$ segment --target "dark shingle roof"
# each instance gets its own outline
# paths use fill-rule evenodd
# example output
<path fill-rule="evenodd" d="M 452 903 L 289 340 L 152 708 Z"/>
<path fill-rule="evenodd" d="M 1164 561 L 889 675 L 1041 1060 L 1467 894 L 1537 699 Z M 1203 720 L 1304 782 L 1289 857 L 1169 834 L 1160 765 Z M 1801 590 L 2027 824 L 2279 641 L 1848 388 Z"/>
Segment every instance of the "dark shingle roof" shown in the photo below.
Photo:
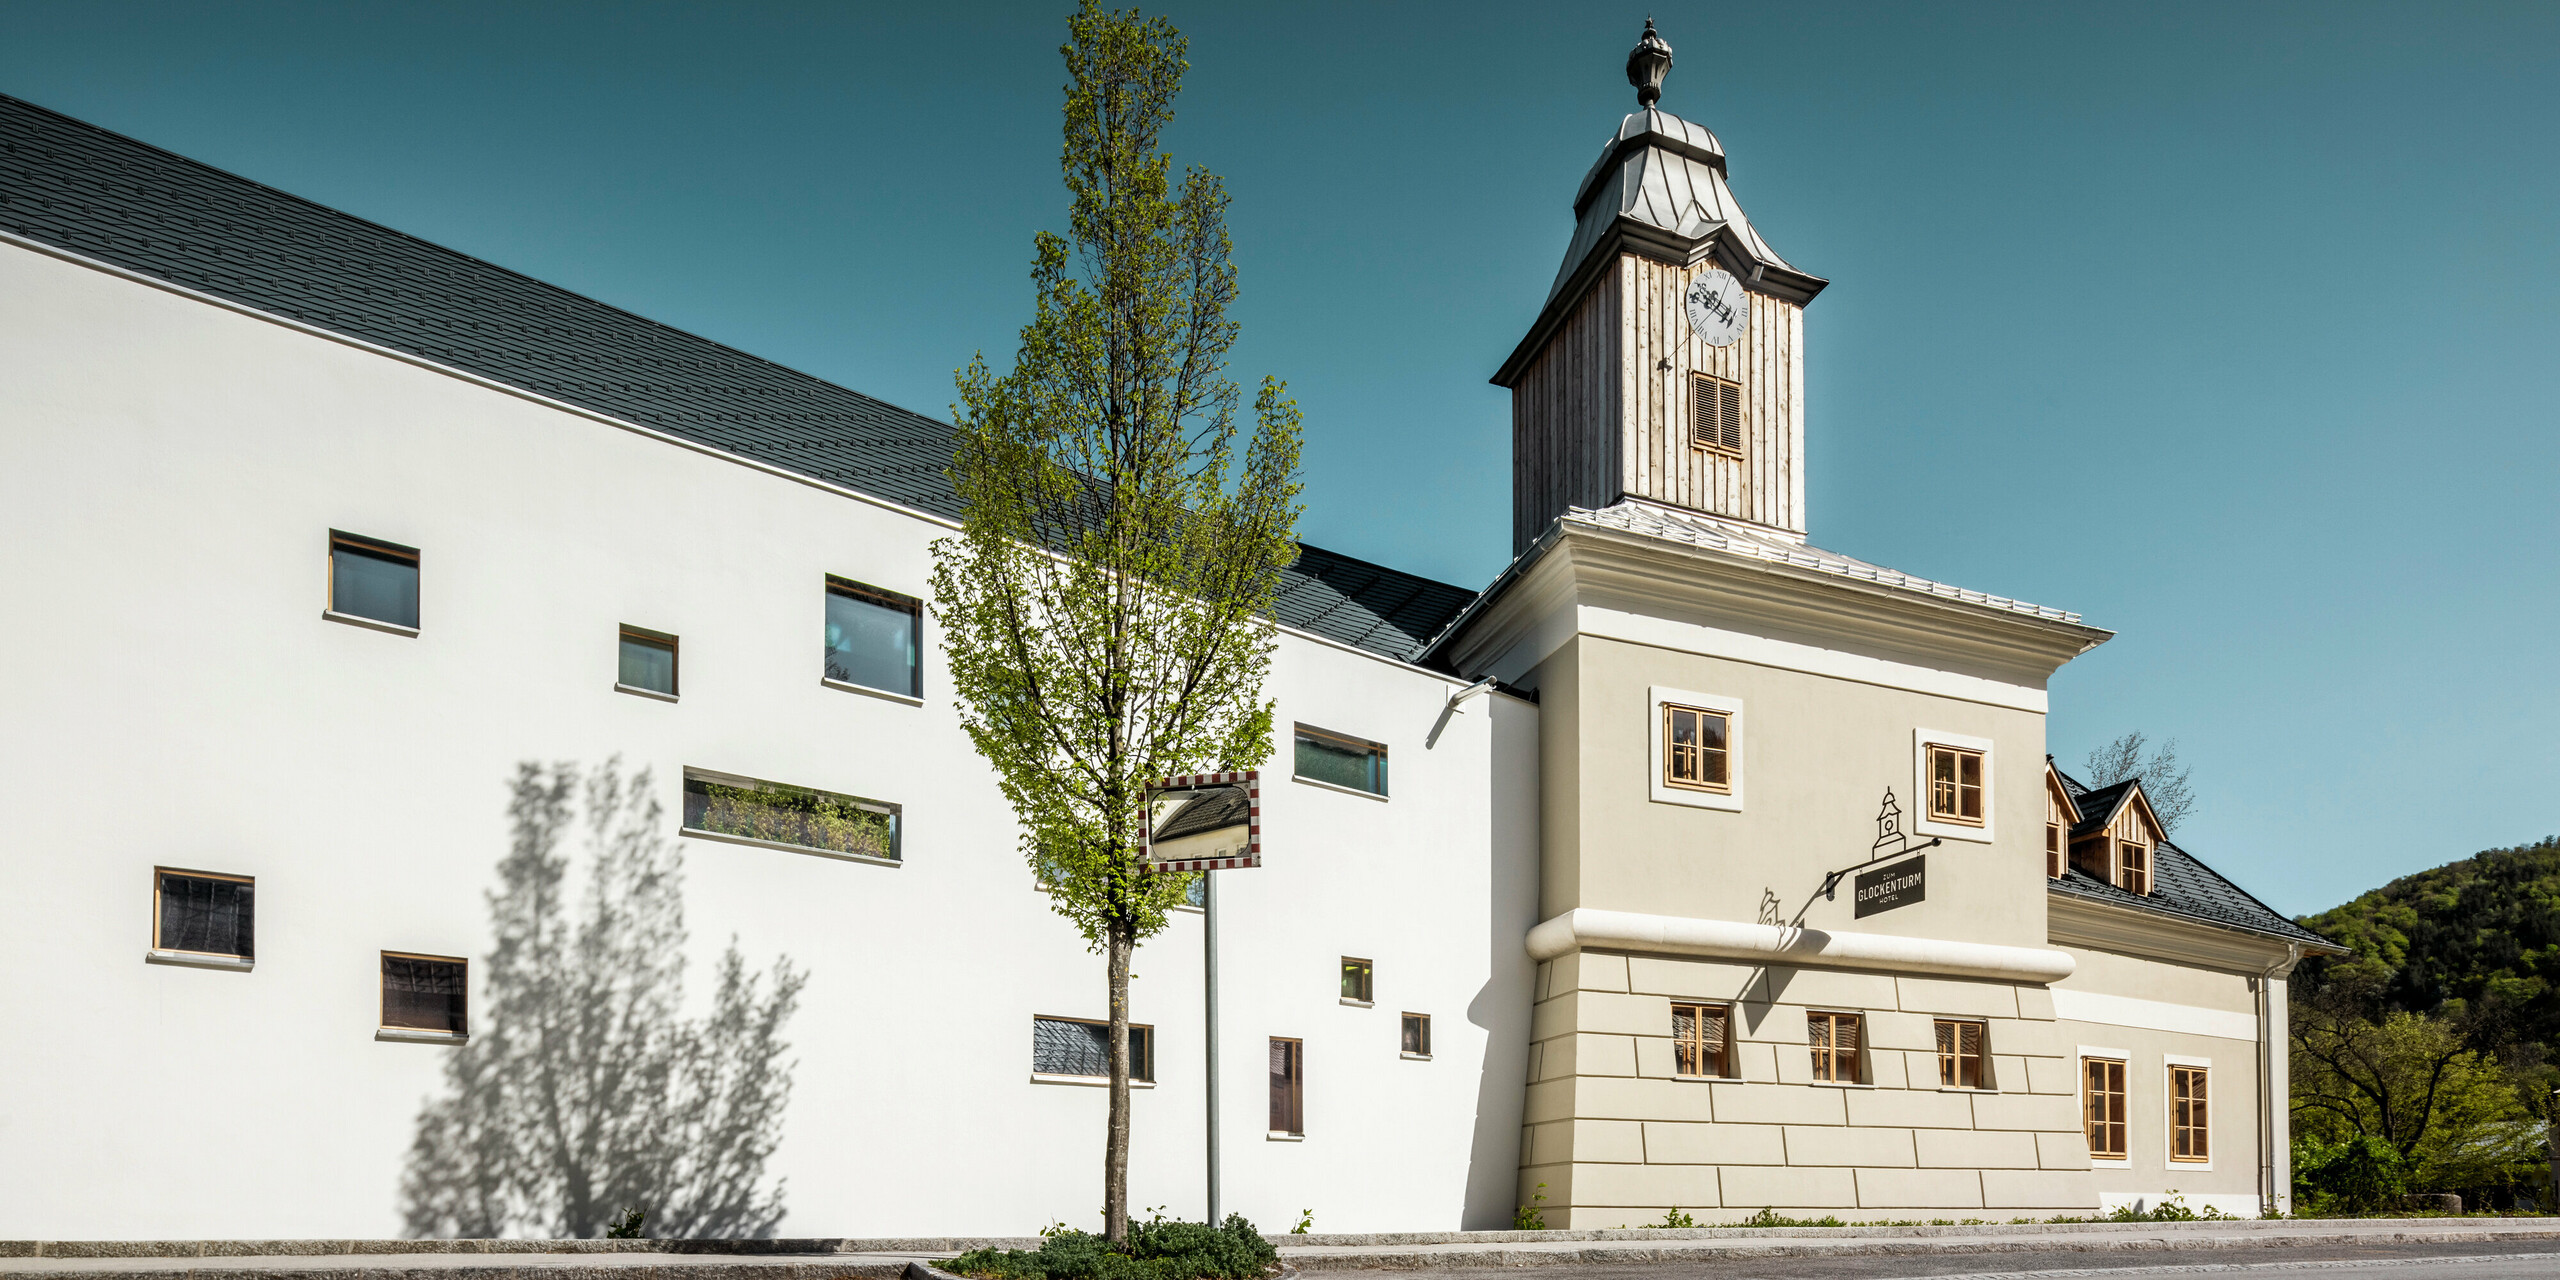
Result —
<path fill-rule="evenodd" d="M 2153 891 L 2149 896 L 2132 893 L 2067 866 L 2063 876 L 2050 882 L 2052 890 L 2170 917 L 2217 925 L 2332 949 L 2334 943 L 2280 915 L 2175 844 L 2165 840 L 2153 850 Z M 2088 817 L 2081 827 L 2094 827 L 2132 785 L 2129 781 L 2093 790 L 2057 769 L 2065 788 Z"/>
<path fill-rule="evenodd" d="M 2072 827 L 2069 834 L 2075 840 L 2095 833 L 2105 828 L 2129 793 L 2137 787 L 2138 779 L 2128 779 L 2105 787 L 2073 791 L 2073 798 L 2082 815 L 2081 820 Z M 2080 784 L 2063 774 L 2066 791 L 2071 791 Z"/>
<path fill-rule="evenodd" d="M 957 518 L 960 504 L 947 475 L 956 431 L 950 425 L 499 267 L 0 94 L 0 230 L 938 515 Z M 1405 662 L 1474 596 L 1466 590 L 1309 547 L 1283 585 L 1276 613 L 1288 625 Z"/>

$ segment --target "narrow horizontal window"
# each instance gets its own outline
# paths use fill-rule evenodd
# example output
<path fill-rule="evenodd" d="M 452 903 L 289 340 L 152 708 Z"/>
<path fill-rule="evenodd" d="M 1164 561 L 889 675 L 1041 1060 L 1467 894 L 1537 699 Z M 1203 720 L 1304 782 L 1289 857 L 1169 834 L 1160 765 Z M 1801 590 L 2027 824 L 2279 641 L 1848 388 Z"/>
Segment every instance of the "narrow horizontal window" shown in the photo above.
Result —
<path fill-rule="evenodd" d="M 1373 1002 L 1374 967 L 1369 960 L 1345 957 L 1341 961 L 1341 974 L 1340 993 L 1342 998 L 1363 1003 Z"/>
<path fill-rule="evenodd" d="M 381 954 L 381 1027 L 388 1029 L 438 1032 L 457 1036 L 467 1035 L 467 962 L 461 959 L 386 952 Z"/>
<path fill-rule="evenodd" d="M 249 960 L 254 958 L 254 885 L 253 878 L 161 869 L 155 873 L 155 901 L 154 950 Z"/>
<path fill-rule="evenodd" d="M 1387 748 L 1382 744 L 1301 725 L 1296 726 L 1294 772 L 1298 778 L 1330 784 L 1381 796 L 1388 795 Z"/>
<path fill-rule="evenodd" d="M 1431 1055 L 1430 1015 L 1407 1012 L 1402 1015 L 1402 1021 L 1400 1045 L 1402 1053 L 1423 1057 Z"/>
<path fill-rule="evenodd" d="M 678 694 L 678 637 L 625 625 L 619 629 L 618 683 L 623 686 L 673 697 Z"/>
<path fill-rule="evenodd" d="M 1977 826 L 1985 823 L 1984 786 L 1984 753 L 1979 750 L 1932 744 L 1928 746 L 1929 792 L 1929 815 L 1931 820 Z"/>
<path fill-rule="evenodd" d="M 1691 445 L 1695 447 L 1738 458 L 1743 455 L 1741 384 L 1701 373 L 1692 373 L 1690 380 L 1691 406 Z"/>
<path fill-rule="evenodd" d="M 920 636 L 922 604 L 916 599 L 831 576 L 826 579 L 826 602 L 824 675 L 830 680 L 920 698 Z"/>
<path fill-rule="evenodd" d="M 1862 1038 L 1862 1016 L 1855 1014 L 1817 1012 L 1808 1014 L 1808 1021 L 1813 1077 L 1818 1082 L 1858 1082 L 1861 1078 L 1859 1057 Z"/>
<path fill-rule="evenodd" d="M 1727 1060 L 1729 1029 L 1728 1005 L 1676 1002 L 1671 1005 L 1676 1074 L 1691 1077 L 1728 1077 Z"/>
<path fill-rule="evenodd" d="M 330 612 L 415 629 L 419 624 L 419 552 L 415 549 L 333 530 L 330 535 Z"/>
<path fill-rule="evenodd" d="M 1731 716 L 1727 712 L 1666 703 L 1662 705 L 1663 763 L 1665 786 L 1720 793 L 1730 793 Z"/>
<path fill-rule="evenodd" d="M 2204 1162 L 2210 1159 L 2208 1069 L 2200 1066 L 2172 1065 L 2170 1069 L 2171 1101 L 2171 1160 L 2186 1162 Z"/>
<path fill-rule="evenodd" d="M 1109 1077 L 1109 1022 L 1061 1017 L 1035 1016 L 1033 1023 L 1033 1071 L 1038 1074 L 1105 1078 Z M 1151 1026 L 1141 1024 L 1129 1025 L 1131 1080 L 1154 1082 Z"/>
<path fill-rule="evenodd" d="M 1970 1088 L 1986 1088 L 1985 1023 L 1970 1021 L 1936 1020 L 1935 1032 L 1940 1084 L 1947 1087 Z"/>
<path fill-rule="evenodd" d="M 767 842 L 824 853 L 900 860 L 900 806 L 812 789 L 688 768 L 684 780 L 684 826 L 686 830 Z"/>

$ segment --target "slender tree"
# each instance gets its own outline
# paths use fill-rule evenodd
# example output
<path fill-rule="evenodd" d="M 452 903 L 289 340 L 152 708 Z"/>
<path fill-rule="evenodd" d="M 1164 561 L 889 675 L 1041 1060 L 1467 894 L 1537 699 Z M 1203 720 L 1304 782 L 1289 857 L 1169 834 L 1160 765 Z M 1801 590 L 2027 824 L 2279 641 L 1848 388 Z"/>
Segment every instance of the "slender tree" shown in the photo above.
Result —
<path fill-rule="evenodd" d="M 1021 820 L 1023 850 L 1061 913 L 1107 961 L 1110 1083 L 1104 1186 L 1105 1235 L 1125 1239 L 1130 1118 L 1129 974 L 1132 952 L 1185 896 L 1188 876 L 1146 874 L 1138 857 L 1147 783 L 1170 774 L 1255 767 L 1271 752 L 1271 705 L 1260 692 L 1274 642 L 1268 614 L 1282 571 L 1294 558 L 1300 416 L 1279 382 L 1265 378 L 1252 405 L 1253 431 L 1237 455 L 1239 389 L 1223 372 L 1238 327 L 1225 314 L 1237 294 L 1220 179 L 1194 166 L 1175 187 L 1158 141 L 1182 81 L 1186 41 L 1166 20 L 1084 4 L 1069 20 L 1062 170 L 1070 198 L 1068 232 L 1035 237 L 1035 310 L 1010 373 L 993 375 L 982 355 L 958 374 L 960 440 L 952 472 L 963 506 L 963 531 L 935 544 L 935 603 L 962 721 Z"/>
<path fill-rule="evenodd" d="M 2103 787 L 2138 777 L 2165 834 L 2171 834 L 2196 807 L 2188 768 L 2179 761 L 2179 743 L 2174 739 L 2146 751 L 2147 737 L 2137 729 L 2089 752 L 2086 763 L 2087 783 L 2093 787 Z"/>

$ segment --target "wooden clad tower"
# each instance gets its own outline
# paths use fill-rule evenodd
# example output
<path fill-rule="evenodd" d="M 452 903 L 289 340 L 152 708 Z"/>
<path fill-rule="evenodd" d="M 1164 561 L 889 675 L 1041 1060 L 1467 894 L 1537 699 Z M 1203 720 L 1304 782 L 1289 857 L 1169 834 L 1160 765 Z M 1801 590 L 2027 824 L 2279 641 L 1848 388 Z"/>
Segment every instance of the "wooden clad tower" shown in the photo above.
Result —
<path fill-rule="evenodd" d="M 1712 132 L 1655 107 L 1672 52 L 1649 22 L 1627 68 L 1641 109 L 1625 118 L 1576 193 L 1576 231 L 1545 307 L 1493 381 L 1514 393 L 1514 551 L 1525 549 L 1567 507 L 1601 508 L 1628 496 L 1751 523 L 1798 537 L 1804 535 L 1802 309 L 1828 282 L 1789 266 L 1756 232 L 1727 187 L 1725 154 Z"/>

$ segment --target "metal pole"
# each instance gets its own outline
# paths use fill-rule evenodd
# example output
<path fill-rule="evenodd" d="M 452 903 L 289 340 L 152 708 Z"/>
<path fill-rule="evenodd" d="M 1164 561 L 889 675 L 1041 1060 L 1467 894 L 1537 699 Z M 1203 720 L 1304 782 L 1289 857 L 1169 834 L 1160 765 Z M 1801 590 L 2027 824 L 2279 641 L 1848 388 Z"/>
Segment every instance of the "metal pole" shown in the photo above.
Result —
<path fill-rule="evenodd" d="M 1206 1177 L 1207 1223 L 1213 1226 L 1221 1221 L 1219 1091 L 1218 1056 L 1219 1037 L 1216 884 L 1214 872 L 1203 871 L 1205 1030 L 1206 1058 L 1205 1085 L 1206 1107 Z"/>

